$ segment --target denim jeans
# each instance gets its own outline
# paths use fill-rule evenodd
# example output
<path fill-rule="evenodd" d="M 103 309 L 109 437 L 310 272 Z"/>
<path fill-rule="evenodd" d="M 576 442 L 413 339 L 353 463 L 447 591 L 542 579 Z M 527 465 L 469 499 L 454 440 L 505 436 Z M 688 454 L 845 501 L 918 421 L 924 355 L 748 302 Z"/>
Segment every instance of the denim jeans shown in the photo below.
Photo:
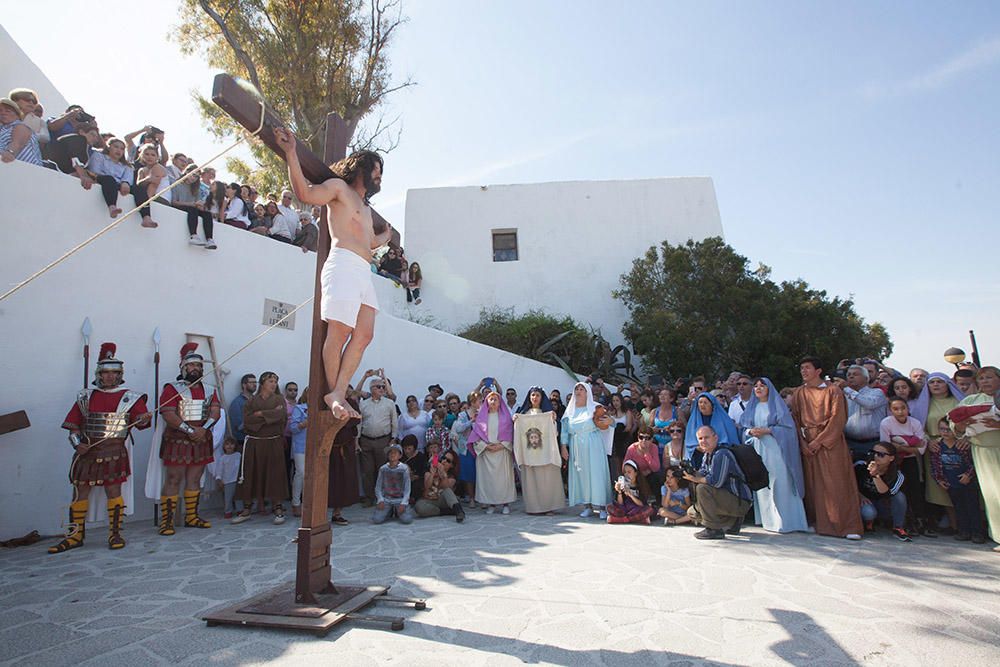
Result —
<path fill-rule="evenodd" d="M 907 509 L 907 500 L 905 495 L 900 491 L 894 495 L 880 499 L 871 503 L 862 503 L 861 510 L 862 519 L 866 522 L 870 522 L 879 517 L 884 518 L 891 515 L 894 528 L 903 528 L 905 524 L 906 513 Z"/>
<path fill-rule="evenodd" d="M 386 502 L 384 509 L 379 510 L 377 505 L 373 512 L 372 522 L 376 524 L 382 524 L 394 513 L 401 522 L 405 524 L 413 523 L 414 517 L 413 509 L 408 505 L 404 506 L 397 503 L 390 503 Z M 405 506 L 405 510 L 401 510 L 399 510 Z"/>

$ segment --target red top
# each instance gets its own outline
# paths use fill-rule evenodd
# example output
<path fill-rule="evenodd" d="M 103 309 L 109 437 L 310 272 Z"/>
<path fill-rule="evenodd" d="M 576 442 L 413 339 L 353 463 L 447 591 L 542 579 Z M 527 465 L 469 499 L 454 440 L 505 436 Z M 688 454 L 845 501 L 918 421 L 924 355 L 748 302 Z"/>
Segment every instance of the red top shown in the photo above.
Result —
<path fill-rule="evenodd" d="M 116 411 L 126 388 L 117 391 L 109 392 L 95 390 L 91 394 L 88 406 L 90 412 L 98 412 L 107 413 Z M 84 422 L 84 417 L 78 403 L 74 402 L 73 406 L 64 421 L 62 427 L 69 430 L 81 430 Z M 141 415 L 149 412 L 145 402 L 145 396 L 141 396 L 131 407 L 128 413 L 130 422 L 136 422 Z M 149 428 L 150 422 L 136 426 L 140 429 Z"/>
<path fill-rule="evenodd" d="M 180 400 L 180 395 L 171 383 L 164 386 L 160 396 L 160 408 L 168 407 L 172 407 L 176 408 Z M 205 386 L 200 382 L 190 388 L 191 399 L 200 400 L 205 399 Z M 218 398 L 213 390 L 209 403 L 210 407 L 220 405 Z"/>
<path fill-rule="evenodd" d="M 658 472 L 660 469 L 660 459 L 658 447 L 653 441 L 647 441 L 650 443 L 646 447 L 646 451 L 645 456 L 639 449 L 639 443 L 634 443 L 628 447 L 623 461 L 631 459 L 638 465 L 639 472 L 642 476 L 646 476 L 653 472 Z"/>

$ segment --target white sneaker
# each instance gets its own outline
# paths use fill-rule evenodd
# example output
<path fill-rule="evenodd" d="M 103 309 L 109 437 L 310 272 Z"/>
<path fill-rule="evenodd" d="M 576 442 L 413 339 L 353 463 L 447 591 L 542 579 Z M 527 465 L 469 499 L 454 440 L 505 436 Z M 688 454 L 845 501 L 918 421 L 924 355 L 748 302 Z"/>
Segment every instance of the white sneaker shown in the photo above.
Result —
<path fill-rule="evenodd" d="M 848 540 L 855 541 L 861 540 L 862 536 L 858 534 L 848 534 L 844 537 Z"/>
<path fill-rule="evenodd" d="M 579 515 L 582 518 L 588 518 L 593 515 L 593 513 L 592 509 L 588 507 L 583 510 Z"/>
<path fill-rule="evenodd" d="M 248 514 L 238 513 L 232 518 L 231 523 L 234 524 L 238 524 L 250 520 L 253 514 Z"/>
<path fill-rule="evenodd" d="M 508 515 L 510 514 L 510 510 L 508 506 L 504 505 L 501 511 L 502 515 Z"/>
<path fill-rule="evenodd" d="M 212 250 L 217 249 L 217 246 L 214 240 L 215 239 L 207 239 L 204 245 L 206 249 Z"/>
<path fill-rule="evenodd" d="M 189 238 L 189 244 L 196 246 L 202 246 L 206 243 L 200 239 L 197 235 L 191 235 Z"/>
<path fill-rule="evenodd" d="M 603 510 L 599 512 L 599 519 L 602 520 L 607 520 L 608 516 L 607 512 Z"/>
<path fill-rule="evenodd" d="M 276 514 L 273 519 L 273 523 L 276 525 L 280 525 L 286 522 L 286 516 L 283 514 L 279 514 L 281 515 Z"/>
<path fill-rule="evenodd" d="M 491 515 L 495 513 L 495 507 L 491 505 L 487 509 L 485 513 L 489 515 Z"/>

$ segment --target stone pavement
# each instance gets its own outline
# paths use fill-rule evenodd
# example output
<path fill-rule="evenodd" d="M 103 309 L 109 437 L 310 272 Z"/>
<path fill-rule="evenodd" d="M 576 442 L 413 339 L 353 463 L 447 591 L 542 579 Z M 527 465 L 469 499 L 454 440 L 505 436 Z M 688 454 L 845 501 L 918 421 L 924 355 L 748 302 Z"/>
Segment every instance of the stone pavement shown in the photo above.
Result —
<path fill-rule="evenodd" d="M 94 526 L 84 548 L 51 557 L 44 552 L 52 539 L 30 547 L 0 550 L 0 662 L 23 665 L 246 665 L 267 663 L 360 665 L 665 664 L 840 665 L 991 664 L 1000 654 L 1000 553 L 944 537 L 899 544 L 885 533 L 858 543 L 809 535 L 771 535 L 756 527 L 724 542 L 699 542 L 688 527 L 611 526 L 570 513 L 552 517 L 527 517 L 516 508 L 509 517 L 472 511 L 463 525 L 448 517 L 374 527 L 359 506 L 346 510 L 351 526 L 334 529 L 334 570 L 338 582 L 391 583 L 393 594 L 428 598 L 427 612 L 382 604 L 374 612 L 407 617 L 402 633 L 347 621 L 325 636 L 225 627 L 207 628 L 199 614 L 263 591 L 293 577 L 295 523 L 275 526 L 262 516 L 235 527 L 209 511 L 217 525 L 210 530 L 180 529 L 173 538 L 160 538 L 148 521 L 127 524 L 128 547 L 114 553 L 105 548 L 106 528 Z"/>

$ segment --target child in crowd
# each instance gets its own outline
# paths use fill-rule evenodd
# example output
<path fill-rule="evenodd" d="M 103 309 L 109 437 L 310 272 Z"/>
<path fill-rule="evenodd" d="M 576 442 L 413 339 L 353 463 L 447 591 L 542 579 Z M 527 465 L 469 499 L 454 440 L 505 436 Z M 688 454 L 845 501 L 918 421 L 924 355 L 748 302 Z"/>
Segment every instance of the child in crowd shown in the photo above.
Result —
<path fill-rule="evenodd" d="M 412 262 L 409 266 L 407 273 L 408 282 L 407 291 L 407 302 L 412 302 L 416 305 L 421 305 L 420 291 L 422 283 L 422 273 L 418 262 Z"/>
<path fill-rule="evenodd" d="M 902 491 L 906 495 L 910 517 L 909 527 L 913 533 L 921 533 L 928 537 L 937 537 L 933 522 L 928 519 L 924 500 L 925 492 L 921 474 L 922 456 L 926 448 L 926 435 L 923 425 L 916 419 L 910 416 L 907 400 L 898 396 L 889 399 L 889 415 L 880 422 L 880 441 L 892 443 L 896 447 L 898 467 L 905 479 Z"/>
<path fill-rule="evenodd" d="M 880 442 L 875 444 L 869 454 L 869 460 L 855 462 L 856 479 L 861 498 L 861 514 L 866 530 L 874 530 L 875 518 L 891 516 L 893 535 L 901 541 L 910 543 L 911 539 L 905 529 L 905 523 L 907 508 L 907 498 L 902 489 L 905 477 L 899 470 L 896 462 L 897 452 L 895 445 L 885 442 Z"/>
<path fill-rule="evenodd" d="M 241 454 L 237 450 L 237 441 L 231 436 L 227 436 L 223 443 L 223 453 L 215 466 L 216 484 L 224 490 L 224 519 L 231 519 L 235 510 L 241 508 L 235 508 L 234 501 L 241 463 Z"/>
<path fill-rule="evenodd" d="M 446 422 L 447 412 L 442 409 L 435 409 L 432 414 L 432 425 L 426 430 L 425 441 L 428 445 L 431 442 L 437 442 L 441 449 L 445 449 L 450 440 L 450 428 L 446 426 Z"/>
<path fill-rule="evenodd" d="M 624 462 L 622 468 L 622 475 L 616 482 L 614 486 L 616 501 L 607 506 L 607 520 L 608 524 L 629 523 L 642 523 L 649 524 L 653 509 L 644 501 L 650 495 L 646 480 L 640 475 L 637 463 L 630 459 Z"/>
<path fill-rule="evenodd" d="M 424 475 L 427 471 L 427 459 L 424 453 L 419 451 L 417 437 L 411 434 L 404 437 L 401 443 L 403 453 L 402 461 L 408 468 L 411 482 L 410 505 L 413 506 L 416 500 L 423 496 L 423 483 Z"/>
<path fill-rule="evenodd" d="M 661 495 L 663 499 L 663 505 L 657 514 L 664 519 L 664 525 L 676 525 L 690 523 L 691 519 L 687 510 L 692 506 L 689 486 L 687 480 L 683 476 L 683 471 L 678 467 L 674 466 L 667 469 L 665 477 L 665 482 L 661 489 Z"/>
<path fill-rule="evenodd" d="M 938 423 L 939 438 L 929 446 L 929 457 L 932 477 L 937 484 L 949 494 L 957 516 L 957 531 L 953 539 L 960 541 L 972 541 L 977 544 L 983 544 L 985 539 L 980 518 L 978 492 L 972 454 L 968 448 L 960 449 L 957 445 L 957 439 L 948 420 L 943 417 Z"/>
<path fill-rule="evenodd" d="M 376 524 L 383 524 L 393 513 L 404 525 L 412 522 L 414 517 L 410 502 L 411 481 L 409 468 L 401 460 L 403 454 L 402 447 L 395 443 L 390 445 L 387 452 L 388 462 L 380 467 L 375 485 L 376 507 L 373 513 L 372 522 Z"/>
<path fill-rule="evenodd" d="M 148 204 L 155 199 L 161 203 L 169 205 L 171 202 L 169 189 L 157 198 L 157 193 L 170 185 L 169 177 L 165 169 L 159 162 L 159 156 L 156 146 L 149 144 L 144 144 L 139 150 L 138 158 L 141 165 L 136 175 L 135 194 L 137 201 L 141 200 L 147 204 L 140 212 L 143 217 L 141 226 L 154 229 L 159 224 L 152 220 Z"/>

